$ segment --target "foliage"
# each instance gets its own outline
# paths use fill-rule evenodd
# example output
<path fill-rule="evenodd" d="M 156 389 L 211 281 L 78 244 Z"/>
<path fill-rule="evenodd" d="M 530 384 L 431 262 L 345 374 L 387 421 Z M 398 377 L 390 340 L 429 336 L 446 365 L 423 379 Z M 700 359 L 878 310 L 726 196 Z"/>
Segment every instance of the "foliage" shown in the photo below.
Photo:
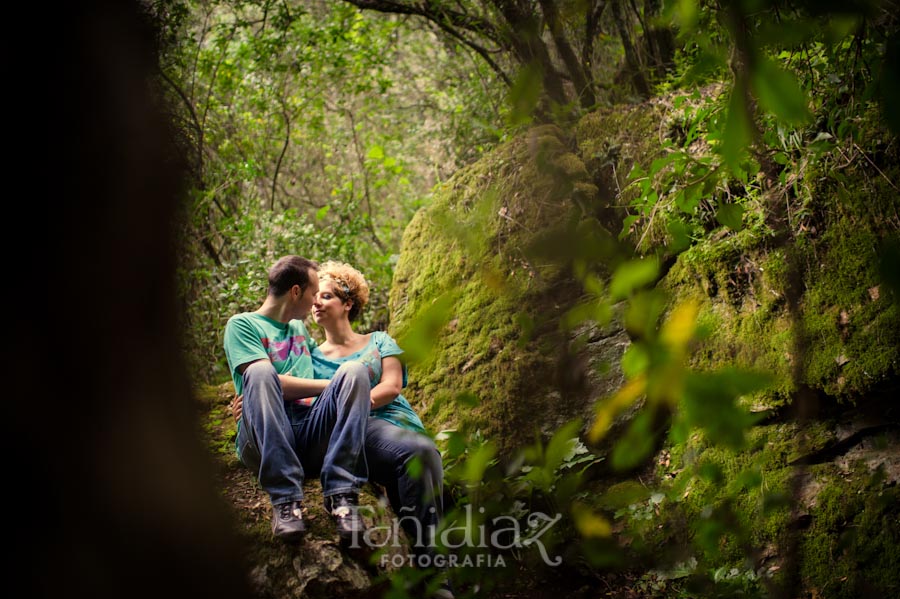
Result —
<path fill-rule="evenodd" d="M 247 2 L 159 2 L 153 5 L 164 38 L 161 72 L 177 112 L 173 117 L 181 130 L 192 177 L 188 203 L 181 221 L 181 266 L 179 278 L 185 312 L 186 350 L 200 378 L 221 376 L 218 336 L 232 311 L 251 308 L 260 302 L 261 275 L 279 252 L 302 254 L 314 259 L 342 259 L 355 264 L 368 276 L 374 289 L 365 325 L 383 329 L 386 321 L 386 294 L 404 225 L 427 196 L 429 189 L 459 163 L 475 158 L 503 134 L 495 126 L 499 93 L 484 84 L 484 69 L 456 45 L 438 43 L 433 33 L 402 20 L 363 14 L 347 4 L 322 2 L 276 3 L 262 0 Z"/>
<path fill-rule="evenodd" d="M 634 210 L 624 221 L 622 236 L 631 235 L 642 252 L 663 242 L 676 254 L 720 225 L 734 233 L 749 225 L 762 235 L 798 234 L 807 226 L 802 216 L 811 209 L 808 171 L 822 162 L 835 164 L 868 159 L 860 144 L 867 136 L 858 127 L 872 110 L 885 110 L 894 97 L 886 81 L 897 67 L 888 61 L 889 41 L 898 35 L 897 10 L 890 1 L 837 9 L 817 8 L 808 3 L 732 2 L 723 7 L 703 1 L 688 0 L 670 4 L 668 13 L 679 26 L 680 39 L 684 44 L 681 77 L 672 79 L 673 84 L 684 86 L 733 71 L 730 85 L 702 92 L 696 89 L 674 100 L 666 138 L 662 142 L 661 155 L 646 170 L 638 165 L 631 171 L 624 195 Z"/>

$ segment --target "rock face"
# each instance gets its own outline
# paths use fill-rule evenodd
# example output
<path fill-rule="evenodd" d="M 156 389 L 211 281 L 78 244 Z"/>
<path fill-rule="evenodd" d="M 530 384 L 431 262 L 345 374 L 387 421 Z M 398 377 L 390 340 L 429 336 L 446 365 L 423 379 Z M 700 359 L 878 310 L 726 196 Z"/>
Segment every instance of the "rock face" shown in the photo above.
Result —
<path fill-rule="evenodd" d="M 897 298 L 880 283 L 878 251 L 886 239 L 898 237 L 898 204 L 892 181 L 900 181 L 896 142 L 879 160 L 880 177 L 870 175 L 861 159 L 833 179 L 830 172 L 807 169 L 810 215 L 779 231 L 763 225 L 707 236 L 670 260 L 670 268 L 657 286 L 673 304 L 689 300 L 699 303 L 699 324 L 708 334 L 693 352 L 692 367 L 703 371 L 731 365 L 765 371 L 774 378 L 769 390 L 741 399 L 744 408 L 762 413 L 741 451 L 724 451 L 696 432 L 663 447 L 650 469 L 658 494 L 651 503 L 620 506 L 649 519 L 643 540 L 628 535 L 629 516 L 620 516 L 624 542 L 648 550 L 677 542 L 691 547 L 704 568 L 725 568 L 721 581 L 772 579 L 794 591 L 838 597 L 900 589 L 900 493 L 897 486 L 900 415 L 895 405 L 900 359 L 900 315 Z M 656 157 L 667 126 L 663 100 L 630 108 L 589 114 L 569 133 L 553 127 L 536 127 L 463 170 L 437 190 L 433 204 L 416 215 L 406 232 L 390 298 L 393 332 L 414 357 L 407 396 L 433 430 L 452 429 L 489 438 L 507 455 L 577 417 L 587 427 L 596 402 L 617 390 L 624 381 L 619 361 L 631 340 L 616 319 L 602 327 L 565 327 L 566 314 L 588 295 L 576 277 L 578 248 L 583 238 L 558 233 L 593 226 L 604 240 L 620 230 L 626 174 L 636 162 L 647 168 Z M 697 542 L 709 533 L 709 515 L 728 513 L 735 530 L 723 532 L 711 558 Z M 747 547 L 755 547 L 748 567 Z M 600 273 L 607 265 L 589 265 Z"/>

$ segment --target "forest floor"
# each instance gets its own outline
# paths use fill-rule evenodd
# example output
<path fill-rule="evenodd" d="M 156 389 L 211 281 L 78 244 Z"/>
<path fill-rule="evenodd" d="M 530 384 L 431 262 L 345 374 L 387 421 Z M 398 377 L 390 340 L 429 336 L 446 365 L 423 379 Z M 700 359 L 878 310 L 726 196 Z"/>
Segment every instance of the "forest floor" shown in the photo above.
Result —
<path fill-rule="evenodd" d="M 228 405 L 232 396 L 232 385 L 228 384 L 198 388 L 204 439 L 214 457 L 215 481 L 231 512 L 236 531 L 246 543 L 249 578 L 262 596 L 290 597 L 296 595 L 296 588 L 279 590 L 285 580 L 275 580 L 262 564 L 271 563 L 273 555 L 295 556 L 300 555 L 309 556 L 305 549 L 287 548 L 273 537 L 270 530 L 271 508 L 268 496 L 259 486 L 254 476 L 238 460 L 234 451 L 235 426 Z M 459 596 L 477 596 L 489 599 L 556 599 L 561 595 L 578 598 L 601 597 L 632 599 L 649 596 L 638 581 L 627 575 L 619 575 L 603 581 L 582 578 L 566 567 L 548 574 L 546 570 L 539 575 L 520 565 L 511 565 L 515 572 L 507 574 L 502 582 L 490 591 L 470 594 L 459 592 Z M 316 545 L 311 550 L 339 550 L 347 560 L 357 563 L 371 580 L 370 588 L 352 594 L 355 599 L 384 597 L 389 589 L 387 579 L 397 574 L 396 570 L 380 568 L 368 563 L 366 555 L 339 548 L 331 520 L 323 506 L 320 483 L 310 480 L 304 487 L 303 516 L 309 526 L 304 545 Z M 362 494 L 361 503 L 374 506 L 380 499 L 368 490 Z M 336 592 L 335 598 L 346 595 Z"/>

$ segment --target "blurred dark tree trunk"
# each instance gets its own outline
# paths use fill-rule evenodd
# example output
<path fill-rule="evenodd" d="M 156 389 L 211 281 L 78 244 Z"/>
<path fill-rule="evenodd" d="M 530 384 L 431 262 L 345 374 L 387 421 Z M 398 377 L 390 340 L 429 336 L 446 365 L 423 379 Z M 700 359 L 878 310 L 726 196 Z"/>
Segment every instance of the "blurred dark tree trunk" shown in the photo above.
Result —
<path fill-rule="evenodd" d="M 15 339 L 8 418 L 14 428 L 12 481 L 23 501 L 21 519 L 30 523 L 14 545 L 29 596 L 112 598 L 206 597 L 233 598 L 250 596 L 245 563 L 221 494 L 215 489 L 210 457 L 202 443 L 188 374 L 181 358 L 175 289 L 175 216 L 182 197 L 185 157 L 173 141 L 155 82 L 158 61 L 154 32 L 139 3 L 99 0 L 60 5 L 46 15 L 29 14 L 27 21 L 48 23 L 47 38 L 60 49 L 42 68 L 28 65 L 35 102 L 53 98 L 53 111 L 23 103 L 24 118 L 44 126 L 32 136 L 34 163 L 33 180 L 52 178 L 34 188 L 27 201 L 18 203 L 16 221 L 37 228 L 41 254 L 17 258 L 10 278 L 29 291 L 29 299 L 12 321 L 8 339 Z"/>

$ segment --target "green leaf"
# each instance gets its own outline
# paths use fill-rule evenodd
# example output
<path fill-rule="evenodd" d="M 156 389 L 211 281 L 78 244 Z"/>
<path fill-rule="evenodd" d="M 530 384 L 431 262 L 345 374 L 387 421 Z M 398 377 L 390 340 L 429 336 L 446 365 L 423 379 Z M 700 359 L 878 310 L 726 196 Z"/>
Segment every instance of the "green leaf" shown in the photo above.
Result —
<path fill-rule="evenodd" d="M 687 376 L 683 406 L 683 413 L 687 420 L 694 426 L 703 428 L 708 439 L 714 443 L 737 449 L 743 445 L 745 432 L 754 422 L 755 418 L 736 402 L 739 397 L 765 388 L 771 383 L 771 376 L 756 372 L 727 368 L 716 372 L 700 373 L 693 373 Z"/>
<path fill-rule="evenodd" d="M 629 296 L 636 289 L 652 282 L 657 278 L 658 268 L 656 260 L 652 258 L 631 260 L 620 265 L 614 273 L 610 285 L 610 293 L 614 299 L 623 299 Z"/>
<path fill-rule="evenodd" d="M 330 205 L 326 205 L 322 207 L 317 211 L 315 216 L 316 220 L 321 220 L 326 216 L 330 209 Z"/>
<path fill-rule="evenodd" d="M 685 223 L 679 220 L 673 220 L 668 222 L 667 229 L 670 239 L 669 247 L 673 253 L 680 253 L 689 247 L 691 243 L 691 228 Z"/>
<path fill-rule="evenodd" d="M 641 342 L 635 342 L 624 353 L 621 359 L 621 364 L 622 370 L 627 378 L 632 379 L 643 373 L 650 363 L 649 354 Z"/>
<path fill-rule="evenodd" d="M 434 438 L 438 441 L 446 441 L 445 459 L 453 459 L 462 456 L 465 452 L 468 446 L 465 436 L 454 429 L 447 429 L 439 432 Z"/>
<path fill-rule="evenodd" d="M 751 124 L 745 99 L 743 86 L 735 84 L 730 98 L 724 133 L 719 148 L 724 162 L 732 171 L 736 171 L 739 167 L 741 157 L 751 140 Z"/>
<path fill-rule="evenodd" d="M 700 465 L 697 470 L 697 474 L 703 479 L 717 485 L 721 484 L 724 480 L 724 476 L 722 472 L 721 467 L 714 463 L 706 462 Z"/>
<path fill-rule="evenodd" d="M 531 121 L 532 116 L 538 104 L 543 87 L 542 69 L 539 65 L 530 64 L 523 67 L 519 72 L 509 92 L 508 100 L 510 107 L 508 118 L 510 126 L 517 126 Z"/>
<path fill-rule="evenodd" d="M 717 72 L 727 66 L 727 55 L 721 48 L 711 45 L 700 49 L 698 55 L 681 77 L 681 83 L 686 86 L 692 85 Z"/>
<path fill-rule="evenodd" d="M 676 206 L 683 212 L 690 215 L 694 212 L 699 203 L 703 189 L 703 183 L 697 182 L 680 189 L 676 194 L 675 199 Z"/>
<path fill-rule="evenodd" d="M 672 153 L 667 155 L 660 158 L 656 159 L 651 163 L 650 170 L 650 175 L 656 174 L 666 166 L 672 162 L 676 154 Z"/>
<path fill-rule="evenodd" d="M 478 397 L 473 393 L 469 391 L 465 391 L 459 394 L 454 398 L 457 404 L 462 407 L 468 407 L 470 408 L 477 407 L 479 403 Z"/>
<path fill-rule="evenodd" d="M 654 437 L 651 427 L 653 419 L 653 409 L 644 409 L 633 419 L 624 436 L 618 441 L 613 449 L 611 463 L 616 470 L 624 470 L 632 468 L 641 463 L 652 452 Z"/>
<path fill-rule="evenodd" d="M 795 126 L 804 124 L 810 121 L 811 115 L 808 106 L 808 96 L 801 87 L 796 76 L 769 59 L 761 56 L 750 73 L 753 88 L 762 108 L 773 114 L 781 121 L 787 124 Z"/>
<path fill-rule="evenodd" d="M 366 157 L 373 160 L 380 160 L 384 159 L 385 155 L 383 147 L 379 145 L 374 145 L 368 149 Z"/>
<path fill-rule="evenodd" d="M 496 453 L 496 449 L 489 441 L 471 453 L 465 462 L 464 471 L 464 478 L 471 486 L 476 486 L 481 484 L 483 480 L 485 472 L 490 465 Z"/>
<path fill-rule="evenodd" d="M 415 317 L 407 330 L 398 338 L 399 345 L 405 349 L 404 359 L 409 363 L 421 362 L 427 359 L 431 354 L 432 349 L 443 328 L 449 320 L 452 309 L 456 302 L 455 294 L 445 293 L 434 300 L 431 305 L 426 308 Z"/>
<path fill-rule="evenodd" d="M 738 204 L 723 204 L 718 207 L 716 214 L 716 218 L 722 225 L 726 226 L 736 232 L 742 230 L 742 218 L 744 211 L 743 207 Z"/>

